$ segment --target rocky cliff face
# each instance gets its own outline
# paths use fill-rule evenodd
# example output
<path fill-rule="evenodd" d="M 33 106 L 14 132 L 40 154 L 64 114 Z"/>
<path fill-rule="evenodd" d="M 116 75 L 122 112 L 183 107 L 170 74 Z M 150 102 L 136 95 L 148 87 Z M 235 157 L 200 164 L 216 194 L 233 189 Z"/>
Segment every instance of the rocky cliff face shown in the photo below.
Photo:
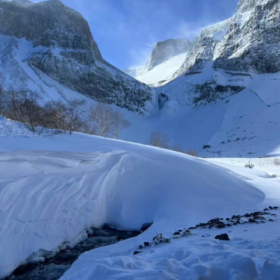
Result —
<path fill-rule="evenodd" d="M 151 99 L 151 91 L 149 87 L 140 83 L 133 79 L 103 60 L 97 45 L 93 38 L 88 24 L 82 16 L 77 12 L 67 7 L 57 0 L 51 0 L 34 4 L 27 0 L 15 0 L 11 1 L 0 1 L 0 34 L 2 34 L 2 41 L 9 42 L 0 49 L 0 64 L 5 64 L 20 74 L 21 82 L 26 85 L 28 82 L 28 78 L 22 70 L 22 62 L 28 65 L 35 73 L 44 74 L 66 87 L 76 91 L 101 102 L 112 103 L 130 110 L 142 113 L 145 111 L 144 107 Z M 22 39 L 32 43 L 32 48 L 27 51 L 22 49 Z M 15 56 L 15 50 L 20 55 Z"/>
<path fill-rule="evenodd" d="M 151 55 L 149 59 L 148 60 L 146 67 L 146 71 L 148 71 L 167 60 L 175 56 L 183 53 L 187 53 L 191 48 L 192 44 L 188 39 L 184 38 L 180 39 L 171 39 L 161 42 L 159 42 L 155 44 Z"/>
<path fill-rule="evenodd" d="M 279 46 L 280 40 L 280 2 L 277 0 L 241 0 L 238 5 L 237 13 L 230 19 L 202 30 L 200 37 L 197 39 L 189 55 L 181 68 L 174 76 L 174 78 L 188 71 L 193 71 L 202 70 L 207 62 L 212 61 L 214 69 L 222 69 L 230 71 L 238 71 L 262 73 L 274 73 L 280 71 L 280 50 Z"/>

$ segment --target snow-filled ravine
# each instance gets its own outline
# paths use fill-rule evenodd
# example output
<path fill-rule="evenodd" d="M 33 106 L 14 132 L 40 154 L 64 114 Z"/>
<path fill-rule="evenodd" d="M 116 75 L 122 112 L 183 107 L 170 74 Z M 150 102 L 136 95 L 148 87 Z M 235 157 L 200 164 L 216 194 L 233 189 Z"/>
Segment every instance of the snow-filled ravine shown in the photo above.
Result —
<path fill-rule="evenodd" d="M 191 227 L 197 224 L 217 217 L 224 218 L 237 214 L 261 210 L 271 204 L 280 206 L 280 179 L 265 175 L 265 171 L 258 169 L 248 169 L 243 166 L 217 160 L 205 160 L 170 151 L 137 144 L 74 133 L 72 136 L 65 134 L 49 136 L 34 137 L 24 131 L 22 126 L 21 131 L 9 129 L 9 134 L 0 136 L 0 277 L 5 277 L 11 273 L 31 255 L 41 250 L 57 252 L 62 243 L 69 242 L 73 246 L 87 237 L 86 231 L 90 226 L 98 227 L 106 223 L 125 230 L 139 230 L 143 224 L 153 222 L 153 225 L 139 236 L 108 246 L 92 250 L 80 256 L 77 260 L 61 279 L 65 280 L 84 279 L 247 279 L 279 279 L 280 272 L 279 253 L 280 238 L 278 217 L 274 216 L 273 221 L 262 224 L 243 224 L 230 228 L 195 229 L 190 236 L 174 239 L 170 243 L 146 248 L 140 254 L 134 255 L 140 244 L 152 241 L 154 236 L 160 233 L 169 238 L 177 230 Z M 228 232 L 231 241 L 214 240 L 215 235 Z M 274 215 L 279 214 L 279 210 L 275 210 Z"/>

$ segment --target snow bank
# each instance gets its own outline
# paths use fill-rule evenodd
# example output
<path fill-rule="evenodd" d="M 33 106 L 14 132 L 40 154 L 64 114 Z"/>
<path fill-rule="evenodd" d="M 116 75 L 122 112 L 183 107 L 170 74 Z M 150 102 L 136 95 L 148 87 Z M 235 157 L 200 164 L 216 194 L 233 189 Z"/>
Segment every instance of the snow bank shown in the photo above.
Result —
<path fill-rule="evenodd" d="M 155 226 L 178 220 L 190 225 L 201 220 L 223 213 L 231 213 L 235 210 L 256 205 L 265 198 L 262 192 L 228 173 L 225 169 L 213 165 L 205 161 L 165 150 L 119 141 L 84 135 L 76 133 L 72 136 L 60 135 L 49 137 L 0 137 L 0 212 L 0 232 L 1 248 L 0 277 L 7 275 L 31 254 L 41 249 L 52 250 L 62 242 L 75 240 L 88 226 L 98 226 L 106 222 L 127 229 L 139 229 L 145 222 L 154 222 Z"/>

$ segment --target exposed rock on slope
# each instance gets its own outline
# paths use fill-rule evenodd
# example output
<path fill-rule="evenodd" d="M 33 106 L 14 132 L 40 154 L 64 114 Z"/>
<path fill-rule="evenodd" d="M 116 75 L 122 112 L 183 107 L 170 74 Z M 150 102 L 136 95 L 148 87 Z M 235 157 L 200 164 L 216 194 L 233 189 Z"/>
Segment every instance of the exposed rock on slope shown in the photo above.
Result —
<path fill-rule="evenodd" d="M 206 61 L 214 61 L 213 67 L 226 70 L 237 71 L 251 71 L 259 73 L 274 73 L 280 71 L 280 51 L 279 47 L 280 39 L 280 2 L 277 0 L 241 0 L 238 5 L 238 11 L 233 17 L 226 21 L 209 27 L 203 30 L 200 35 L 184 64 L 181 68 L 174 76 L 178 76 L 189 70 L 194 70 L 203 69 Z"/>
<path fill-rule="evenodd" d="M 192 44 L 188 39 L 184 38 L 180 39 L 171 39 L 161 42 L 159 42 L 155 44 L 151 55 L 147 62 L 146 69 L 148 71 L 152 69 L 156 66 L 173 57 L 183 53 L 187 53 L 191 48 Z"/>
<path fill-rule="evenodd" d="M 103 60 L 97 45 L 93 38 L 88 24 L 80 14 L 67 7 L 57 0 L 53 0 L 37 3 L 27 1 L 12 1 L 0 1 L 0 34 L 5 35 L 1 37 L 0 60 L 0 70 L 8 82 L 7 76 L 18 76 L 17 87 L 30 86 L 31 81 L 36 84 L 36 78 L 30 76 L 31 71 L 36 72 L 38 79 L 44 79 L 44 74 L 68 88 L 74 90 L 98 101 L 108 103 L 112 103 L 130 110 L 143 113 L 147 102 L 151 101 L 151 91 L 149 87 L 138 82 Z M 9 67 L 4 72 L 3 68 L 5 65 Z M 28 45 L 24 40 L 32 43 Z M 67 93 L 63 96 L 67 99 Z"/>

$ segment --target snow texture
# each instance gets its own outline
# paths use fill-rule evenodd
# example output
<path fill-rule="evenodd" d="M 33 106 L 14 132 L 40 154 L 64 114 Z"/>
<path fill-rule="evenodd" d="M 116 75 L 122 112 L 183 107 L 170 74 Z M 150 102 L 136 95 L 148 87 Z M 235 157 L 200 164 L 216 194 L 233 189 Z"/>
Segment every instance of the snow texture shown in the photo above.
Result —
<path fill-rule="evenodd" d="M 0 249 L 1 262 L 0 277 L 10 274 L 18 265 L 40 249 L 56 250 L 62 242 L 68 241 L 74 244 L 85 237 L 84 230 L 90 226 L 99 226 L 106 222 L 119 228 L 138 229 L 145 223 L 154 222 L 155 227 L 174 221 L 180 221 L 190 225 L 220 213 L 229 214 L 237 210 L 255 206 L 264 200 L 263 192 L 234 176 L 229 171 L 200 159 L 177 153 L 152 147 L 96 137 L 76 133 L 72 136 L 63 134 L 49 137 L 13 137 L 0 137 L 0 239 L 4 240 Z M 127 255 L 131 254 L 130 249 L 126 248 Z"/>

